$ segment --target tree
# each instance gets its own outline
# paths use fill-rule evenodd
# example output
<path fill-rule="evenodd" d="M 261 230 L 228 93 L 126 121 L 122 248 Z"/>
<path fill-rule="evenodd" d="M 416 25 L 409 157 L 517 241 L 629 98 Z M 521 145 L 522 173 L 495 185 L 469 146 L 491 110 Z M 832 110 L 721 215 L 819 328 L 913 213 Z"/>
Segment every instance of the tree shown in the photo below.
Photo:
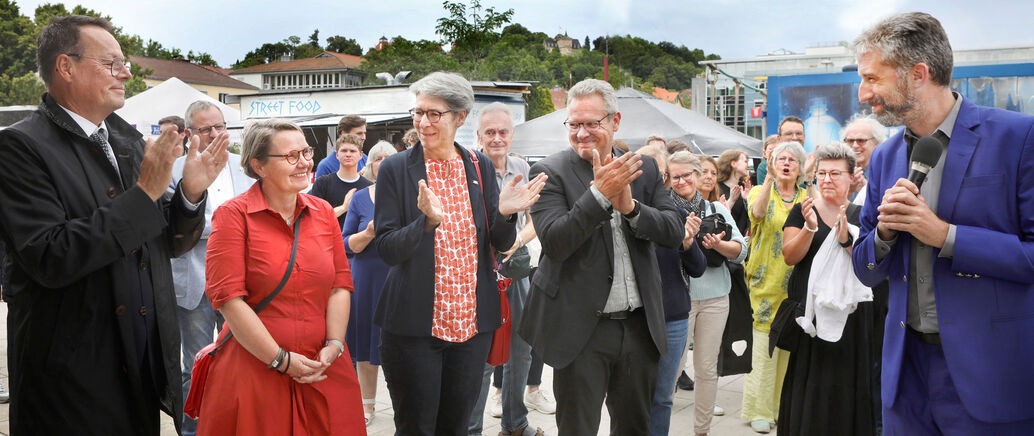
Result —
<path fill-rule="evenodd" d="M 46 88 L 33 71 L 17 77 L 11 77 L 6 74 L 0 75 L 0 105 L 37 105 L 40 103 L 42 94 L 46 92 Z"/>
<path fill-rule="evenodd" d="M 362 49 L 355 39 L 345 37 L 340 35 L 336 35 L 327 38 L 326 50 L 346 54 L 358 56 L 362 56 Z"/>
<path fill-rule="evenodd" d="M 530 94 L 527 97 L 528 110 L 527 115 L 528 120 L 534 119 L 544 115 L 546 115 L 555 111 L 555 107 L 552 101 L 551 94 L 548 88 L 537 86 L 532 86 Z"/>
<path fill-rule="evenodd" d="M 32 37 L 34 28 L 32 21 L 27 17 L 21 14 L 17 4 L 9 0 L 0 0 L 0 41 L 5 41 L 0 46 L 0 73 L 13 77 L 20 76 L 35 70 L 35 61 L 34 57 L 35 45 L 35 38 Z"/>
<path fill-rule="evenodd" d="M 414 81 L 419 79 L 434 71 L 452 71 L 464 74 L 469 72 L 469 64 L 462 64 L 453 57 L 445 53 L 438 42 L 425 40 L 411 41 L 399 36 L 391 38 L 391 44 L 386 46 L 380 51 L 372 50 L 364 56 L 365 61 L 357 68 L 368 73 L 367 81 L 381 81 L 374 76 L 379 72 L 388 72 L 394 74 L 400 71 L 412 71 L 409 80 Z"/>
<path fill-rule="evenodd" d="M 499 35 L 495 31 L 511 21 L 514 10 L 510 9 L 497 13 L 494 7 L 490 7 L 481 12 L 482 7 L 479 0 L 471 0 L 470 14 L 468 18 L 467 6 L 461 3 L 445 0 L 442 5 L 449 13 L 449 17 L 442 17 L 437 20 L 436 33 L 443 37 L 445 43 L 451 44 L 454 55 L 473 61 L 476 69 L 479 62 L 486 57 L 491 45 L 499 39 Z"/>
<path fill-rule="evenodd" d="M 142 92 L 148 89 L 144 78 L 154 73 L 153 69 L 143 69 L 139 64 L 131 64 L 130 72 L 132 73 L 132 78 L 124 84 L 125 99 Z"/>
<path fill-rule="evenodd" d="M 310 45 L 318 49 L 322 48 L 321 47 L 319 41 L 320 41 L 319 36 L 319 31 L 318 29 L 314 29 L 314 33 L 309 36 L 309 45 Z"/>
<path fill-rule="evenodd" d="M 590 41 L 588 36 L 586 36 L 584 41 L 583 48 L 583 49 L 587 50 L 591 50 Z"/>

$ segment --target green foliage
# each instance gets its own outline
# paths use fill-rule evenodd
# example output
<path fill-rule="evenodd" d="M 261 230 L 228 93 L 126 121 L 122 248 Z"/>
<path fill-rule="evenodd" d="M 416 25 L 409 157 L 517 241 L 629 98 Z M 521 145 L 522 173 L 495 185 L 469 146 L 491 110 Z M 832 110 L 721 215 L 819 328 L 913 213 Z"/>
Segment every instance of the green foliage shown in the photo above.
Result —
<path fill-rule="evenodd" d="M 326 50 L 346 54 L 358 56 L 362 56 L 362 51 L 361 47 L 355 39 L 345 37 L 340 35 L 336 35 L 327 38 Z"/>
<path fill-rule="evenodd" d="M 555 108 L 548 88 L 537 86 L 533 86 L 530 93 L 527 98 L 528 109 L 527 110 L 526 119 L 533 119 L 554 112 Z"/>
<path fill-rule="evenodd" d="M 31 18 L 22 14 L 16 2 L 12 0 L 0 0 L 0 51 L 0 74 L 4 75 L 0 82 L 0 101 L 4 104 L 38 104 L 40 95 L 45 89 L 35 76 L 36 64 L 36 43 L 39 33 L 53 18 L 75 14 L 106 18 L 110 23 L 111 17 L 77 4 L 70 10 L 62 3 L 48 3 L 37 6 Z M 142 37 L 125 33 L 122 28 L 112 24 L 114 36 L 127 56 L 141 56 L 168 59 L 182 57 L 181 50 L 174 48 L 168 50 L 157 41 L 149 40 L 145 43 Z M 142 81 L 144 72 L 134 65 L 132 71 L 134 77 L 126 85 L 126 97 L 146 89 L 146 84 Z M 202 52 L 195 54 L 191 50 L 187 56 L 187 60 L 204 65 L 218 66 L 210 54 Z"/>
<path fill-rule="evenodd" d="M 0 41 L 4 41 L 0 46 L 0 74 L 6 74 L 12 77 L 21 76 L 35 70 L 35 63 L 34 54 L 35 50 L 34 25 L 29 18 L 21 14 L 16 3 L 10 0 L 0 0 Z"/>
<path fill-rule="evenodd" d="M 147 85 L 144 78 L 153 73 L 153 69 L 143 69 L 139 64 L 131 64 L 131 70 L 132 78 L 125 83 L 124 86 L 125 98 L 128 98 L 141 92 L 147 90 Z"/>
<path fill-rule="evenodd" d="M 42 94 L 47 91 L 44 85 L 32 71 L 21 76 L 13 77 L 6 74 L 0 75 L 0 105 L 36 105 L 40 103 Z"/>
<path fill-rule="evenodd" d="M 379 72 L 388 72 L 394 75 L 400 71 L 412 71 L 409 81 L 414 81 L 436 71 L 452 71 L 464 74 L 468 72 L 468 68 L 461 64 L 458 60 L 444 52 L 438 42 L 425 40 L 415 41 L 410 41 L 400 36 L 396 36 L 381 51 L 373 50 L 369 51 L 364 57 L 365 61 L 358 68 L 368 73 L 367 80 L 372 84 L 379 84 L 380 80 L 374 76 Z"/>
<path fill-rule="evenodd" d="M 482 10 L 480 0 L 470 0 L 470 12 L 465 4 L 458 2 L 452 2 L 445 0 L 442 5 L 449 13 L 449 17 L 442 17 L 437 20 L 436 33 L 444 38 L 444 42 L 452 45 L 452 54 L 460 59 L 474 62 L 476 68 L 479 61 L 485 58 L 493 43 L 499 40 L 500 35 L 495 31 L 511 21 L 513 9 L 497 12 L 493 6 Z"/>
<path fill-rule="evenodd" d="M 609 51 L 611 65 L 624 68 L 636 79 L 636 83 L 649 81 L 660 87 L 677 90 L 691 88 L 691 79 L 702 72 L 699 62 L 703 60 L 719 59 L 717 55 L 711 54 L 706 55 L 701 49 L 689 49 L 684 46 L 676 46 L 670 42 L 653 43 L 642 38 L 627 36 L 598 37 L 593 41 L 594 51 Z"/>

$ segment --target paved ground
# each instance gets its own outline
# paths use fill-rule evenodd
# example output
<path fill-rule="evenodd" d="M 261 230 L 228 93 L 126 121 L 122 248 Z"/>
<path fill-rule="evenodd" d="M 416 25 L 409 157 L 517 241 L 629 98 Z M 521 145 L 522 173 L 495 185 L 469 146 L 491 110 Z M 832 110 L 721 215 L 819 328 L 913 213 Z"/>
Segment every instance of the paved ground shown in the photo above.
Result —
<path fill-rule="evenodd" d="M 710 434 L 714 436 L 749 436 L 756 435 L 745 421 L 739 418 L 743 376 L 722 377 L 719 381 L 718 403 L 727 411 L 724 417 L 715 417 Z M 693 391 L 680 391 L 675 395 L 670 433 L 676 435 L 692 435 L 693 425 Z M 383 375 L 379 380 L 376 417 L 367 432 L 371 436 L 389 436 L 394 434 L 393 414 Z M 9 386 L 8 382 L 6 321 L 7 305 L 0 303 L 0 379 L 5 387 Z M 548 435 L 555 436 L 557 431 L 554 417 L 533 411 L 528 415 L 531 425 L 543 428 Z M 0 435 L 9 435 L 9 417 L 7 404 L 1 404 L 0 409 Z M 500 431 L 500 420 L 486 415 L 484 435 L 493 436 Z M 175 432 L 171 418 L 163 415 L 162 422 L 162 436 L 174 436 Z M 544 386 L 548 388 L 552 382 L 552 369 L 546 366 L 543 376 Z M 608 434 L 609 420 L 604 407 L 603 420 L 599 434 L 604 435 Z"/>

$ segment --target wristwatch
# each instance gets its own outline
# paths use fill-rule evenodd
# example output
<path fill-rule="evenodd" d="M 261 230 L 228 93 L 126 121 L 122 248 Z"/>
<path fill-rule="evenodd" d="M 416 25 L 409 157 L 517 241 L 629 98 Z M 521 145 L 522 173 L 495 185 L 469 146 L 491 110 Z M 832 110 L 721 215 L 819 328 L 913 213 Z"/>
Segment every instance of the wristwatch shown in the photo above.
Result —
<path fill-rule="evenodd" d="M 631 220 L 635 218 L 640 214 L 641 210 L 641 203 L 637 200 L 633 199 L 634 205 L 633 209 L 627 214 L 623 214 L 623 217 L 628 220 Z"/>

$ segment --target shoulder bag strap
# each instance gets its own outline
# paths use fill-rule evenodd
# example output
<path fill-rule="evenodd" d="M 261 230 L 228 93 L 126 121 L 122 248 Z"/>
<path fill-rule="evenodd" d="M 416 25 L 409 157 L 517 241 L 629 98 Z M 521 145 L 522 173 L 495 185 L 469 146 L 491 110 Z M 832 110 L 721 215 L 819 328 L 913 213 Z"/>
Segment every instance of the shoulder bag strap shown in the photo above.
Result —
<path fill-rule="evenodd" d="M 294 266 L 295 262 L 299 238 L 300 228 L 300 223 L 304 214 L 304 210 L 299 216 L 294 225 L 294 237 L 291 254 L 287 268 L 281 281 L 275 289 L 266 297 L 257 304 L 253 309 L 256 314 L 265 308 L 282 290 L 288 281 Z M 233 332 L 229 332 L 210 353 L 214 353 L 233 336 Z"/>

